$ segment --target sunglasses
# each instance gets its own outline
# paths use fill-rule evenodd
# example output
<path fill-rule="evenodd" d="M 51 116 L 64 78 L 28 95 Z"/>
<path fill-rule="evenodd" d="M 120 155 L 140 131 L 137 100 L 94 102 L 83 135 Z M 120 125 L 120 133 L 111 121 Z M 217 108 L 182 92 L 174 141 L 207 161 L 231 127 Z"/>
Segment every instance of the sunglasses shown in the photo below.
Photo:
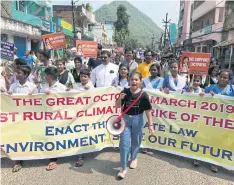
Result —
<path fill-rule="evenodd" d="M 100 58 L 105 59 L 109 58 L 106 56 L 101 56 Z"/>

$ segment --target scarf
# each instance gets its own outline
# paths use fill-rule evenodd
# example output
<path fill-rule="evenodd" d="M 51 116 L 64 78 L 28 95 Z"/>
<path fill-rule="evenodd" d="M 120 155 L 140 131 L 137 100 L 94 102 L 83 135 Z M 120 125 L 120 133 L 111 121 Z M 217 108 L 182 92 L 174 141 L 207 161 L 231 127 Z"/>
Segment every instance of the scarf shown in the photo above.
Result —
<path fill-rule="evenodd" d="M 186 79 L 184 78 L 179 75 L 178 76 L 178 81 L 177 86 L 175 85 L 174 80 L 172 76 L 173 75 L 169 75 L 169 84 L 171 88 L 175 91 L 180 91 L 185 87 L 186 83 Z"/>
<path fill-rule="evenodd" d="M 145 83 L 146 88 L 153 89 L 161 88 L 162 86 L 162 82 L 163 82 L 161 78 L 157 79 L 157 83 L 156 81 L 153 85 L 151 82 L 155 80 L 151 79 L 151 77 L 149 77 L 144 80 L 144 85 Z"/>

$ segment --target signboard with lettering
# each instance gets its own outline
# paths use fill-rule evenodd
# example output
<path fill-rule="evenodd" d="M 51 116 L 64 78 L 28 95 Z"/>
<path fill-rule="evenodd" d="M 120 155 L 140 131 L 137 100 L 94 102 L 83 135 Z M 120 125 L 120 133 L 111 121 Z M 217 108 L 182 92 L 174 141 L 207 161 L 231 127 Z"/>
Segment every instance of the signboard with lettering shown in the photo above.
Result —
<path fill-rule="evenodd" d="M 93 41 L 86 41 L 80 40 L 76 40 L 76 47 L 77 55 L 83 56 L 86 57 L 95 58 L 97 57 L 97 53 L 98 47 L 97 48 L 98 43 Z"/>
<path fill-rule="evenodd" d="M 51 50 L 66 48 L 66 41 L 64 33 L 60 32 L 57 33 L 49 34 L 47 34 L 42 36 L 44 44 L 45 44 L 46 49 Z"/>
<path fill-rule="evenodd" d="M 38 27 L 34 27 L 34 26 L 22 23 L 17 21 L 6 19 L 5 19 L 1 17 L 0 19 L 1 25 L 1 32 L 2 30 L 7 31 L 11 31 L 19 33 L 23 33 L 29 35 L 34 38 L 40 38 L 41 36 L 41 32 L 39 28 Z"/>
<path fill-rule="evenodd" d="M 41 28 L 43 31 L 50 32 L 50 22 L 43 20 L 42 21 L 42 28 Z"/>
<path fill-rule="evenodd" d="M 8 61 L 13 61 L 14 57 L 14 44 L 12 43 L 6 42 L 2 42 L 1 40 L 1 59 L 10 60 Z"/>
<path fill-rule="evenodd" d="M 209 53 L 188 52 L 183 52 L 182 55 L 180 63 L 180 74 L 184 74 L 189 75 L 187 74 L 203 75 L 207 75 L 210 62 L 210 60 L 211 54 Z"/>

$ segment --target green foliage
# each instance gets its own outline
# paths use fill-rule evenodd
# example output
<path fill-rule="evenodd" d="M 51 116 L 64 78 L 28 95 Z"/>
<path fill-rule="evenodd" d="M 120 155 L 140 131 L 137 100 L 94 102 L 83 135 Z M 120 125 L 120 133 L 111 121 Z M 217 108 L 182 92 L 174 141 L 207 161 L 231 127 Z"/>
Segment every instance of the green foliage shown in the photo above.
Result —
<path fill-rule="evenodd" d="M 128 38 L 130 40 L 132 39 L 135 40 L 137 39 L 139 47 L 146 47 L 146 45 L 150 45 L 152 41 L 151 39 L 154 33 L 157 41 L 159 40 L 161 35 L 162 29 L 161 29 L 153 22 L 151 18 L 150 18 L 146 15 L 133 6 L 132 4 L 127 1 L 114 1 L 110 3 L 110 4 L 102 6 L 102 7 L 93 13 L 96 15 L 96 19 L 98 22 L 113 21 L 115 22 L 117 19 L 117 8 L 121 5 L 123 5 L 126 9 L 129 16 L 129 22 L 128 26 L 129 32 L 129 38 L 128 36 L 126 40 L 127 44 L 134 42 L 133 43 L 134 46 L 136 41 L 129 41 L 127 43 Z M 117 36 L 118 38 L 118 35 L 114 36 L 116 37 Z"/>
<path fill-rule="evenodd" d="M 87 3 L 85 6 L 86 10 L 90 12 L 92 12 L 93 8 L 90 4 L 91 3 Z"/>
<path fill-rule="evenodd" d="M 118 46 L 124 46 L 126 36 L 130 35 L 129 34 L 128 23 L 129 25 L 129 16 L 126 11 L 127 11 L 126 7 L 122 5 L 119 5 L 117 9 L 117 21 L 114 23 L 115 31 L 114 41 L 116 42 Z"/>

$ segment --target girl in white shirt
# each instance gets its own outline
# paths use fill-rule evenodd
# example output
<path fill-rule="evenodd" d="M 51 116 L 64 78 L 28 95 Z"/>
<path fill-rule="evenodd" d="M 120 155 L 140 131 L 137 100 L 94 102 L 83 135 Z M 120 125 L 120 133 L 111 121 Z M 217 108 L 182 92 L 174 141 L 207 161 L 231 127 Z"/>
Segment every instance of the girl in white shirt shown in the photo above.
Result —
<path fill-rule="evenodd" d="M 127 65 L 125 64 L 121 64 L 119 67 L 119 76 L 113 79 L 112 84 L 112 86 L 116 86 L 115 87 L 119 86 L 123 87 L 127 87 L 129 86 L 128 79 L 129 73 L 129 69 Z"/>

